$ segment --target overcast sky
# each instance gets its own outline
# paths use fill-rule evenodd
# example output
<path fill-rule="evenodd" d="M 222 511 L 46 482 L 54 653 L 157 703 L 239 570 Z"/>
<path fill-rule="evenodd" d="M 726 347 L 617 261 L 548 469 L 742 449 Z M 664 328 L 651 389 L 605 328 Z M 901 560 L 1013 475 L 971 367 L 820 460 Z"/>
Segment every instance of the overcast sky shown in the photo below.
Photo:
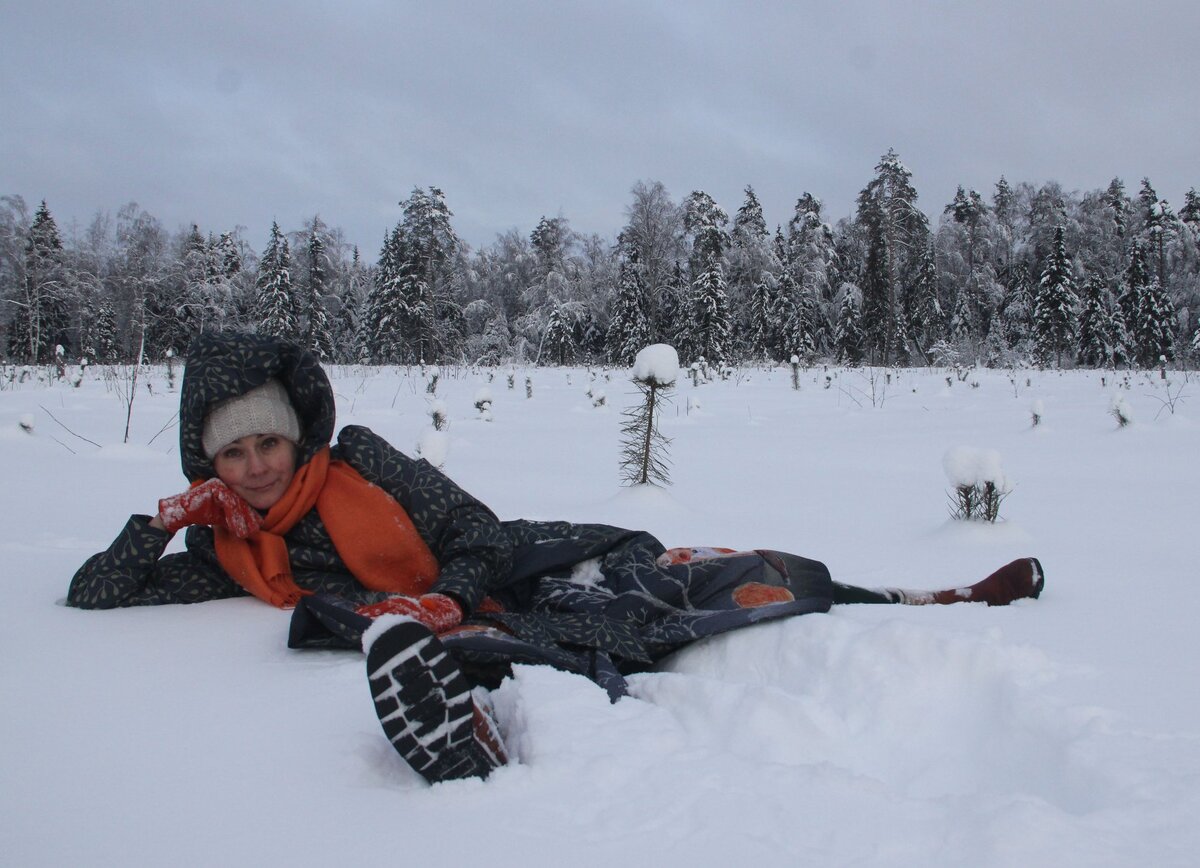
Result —
<path fill-rule="evenodd" d="M 135 200 L 173 231 L 192 222 L 215 234 L 240 225 L 259 250 L 273 218 L 289 231 L 317 212 L 372 259 L 414 185 L 443 189 L 460 236 L 477 247 L 512 227 L 527 235 L 541 216 L 565 216 L 575 230 L 615 238 L 637 180 L 661 180 L 677 201 L 696 188 L 709 192 L 732 216 L 752 184 L 771 225 L 784 222 L 805 190 L 824 200 L 828 221 L 847 215 L 882 154 L 892 146 L 909 168 L 926 213 L 939 214 L 959 183 L 990 195 L 998 177 L 1091 191 L 1119 175 L 1133 194 L 1144 174 L 1178 210 L 1187 188 L 1200 185 L 1200 4 L 1194 0 L 1123 2 L 697 2 L 402 2 L 398 0 L 171 2 L 0 0 L 0 194 L 21 194 L 33 208 L 44 197 L 62 227 Z"/>

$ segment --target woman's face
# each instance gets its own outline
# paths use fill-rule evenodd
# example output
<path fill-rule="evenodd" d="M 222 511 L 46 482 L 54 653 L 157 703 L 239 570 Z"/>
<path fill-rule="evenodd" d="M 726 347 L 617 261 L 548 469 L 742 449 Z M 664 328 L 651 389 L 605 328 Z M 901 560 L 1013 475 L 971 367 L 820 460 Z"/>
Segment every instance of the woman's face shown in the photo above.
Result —
<path fill-rule="evenodd" d="M 291 441 L 277 434 L 253 434 L 241 438 L 222 448 L 213 459 L 214 468 L 219 478 L 230 488 L 257 510 L 266 511 L 278 502 L 292 481 L 296 468 L 296 445 Z"/>

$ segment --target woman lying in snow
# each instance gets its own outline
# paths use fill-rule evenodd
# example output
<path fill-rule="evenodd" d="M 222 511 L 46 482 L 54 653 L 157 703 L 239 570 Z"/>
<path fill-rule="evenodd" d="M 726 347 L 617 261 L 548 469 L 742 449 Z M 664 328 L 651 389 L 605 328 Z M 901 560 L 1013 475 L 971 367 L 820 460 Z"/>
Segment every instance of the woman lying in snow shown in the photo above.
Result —
<path fill-rule="evenodd" d="M 624 674 L 647 669 L 664 656 L 699 638 L 765 620 L 828 610 L 833 603 L 950 603 L 974 600 L 997 606 L 1040 594 L 1044 576 L 1036 558 L 1019 558 L 973 586 L 934 592 L 864 589 L 833 582 L 824 564 L 795 555 L 767 550 L 665 549 L 651 534 L 608 526 L 516 520 L 503 522 L 428 462 L 407 457 L 365 427 L 346 426 L 331 449 L 335 404 L 330 382 L 313 355 L 290 343 L 262 336 L 211 333 L 195 340 L 185 372 L 179 413 L 182 468 L 193 487 L 159 502 L 157 516 L 133 515 L 110 548 L 89 558 L 72 580 L 67 602 L 82 609 L 191 602 L 250 594 L 280 608 L 293 608 L 289 647 L 363 647 L 376 711 L 391 743 L 412 767 L 430 782 L 486 774 L 507 759 L 488 710 L 486 688 L 496 686 L 515 662 L 536 662 L 587 675 L 616 699 L 625 693 Z M 186 552 L 163 555 L 171 535 L 187 527 Z"/>

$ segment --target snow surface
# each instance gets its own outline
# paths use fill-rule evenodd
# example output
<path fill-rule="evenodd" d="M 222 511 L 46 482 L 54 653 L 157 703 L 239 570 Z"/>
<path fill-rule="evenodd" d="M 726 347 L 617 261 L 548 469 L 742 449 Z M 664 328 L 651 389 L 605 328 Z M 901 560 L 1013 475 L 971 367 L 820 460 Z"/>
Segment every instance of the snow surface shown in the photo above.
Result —
<path fill-rule="evenodd" d="M 1200 723 L 1196 489 L 1200 488 L 1196 377 L 1185 383 L 1174 416 L 1163 410 L 1158 376 L 1135 375 L 1120 394 L 1138 420 L 1121 430 L 1108 410 L 1119 389 L 1095 373 L 1022 372 L 1016 389 L 1005 372 L 976 371 L 971 388 L 939 371 L 896 371 L 886 393 L 862 371 L 810 369 L 793 392 L 790 369 L 741 368 L 733 378 L 681 390 L 705 401 L 703 414 L 676 400 L 661 424 L 671 442 L 672 488 L 618 488 L 621 409 L 639 399 L 624 370 L 614 372 L 609 403 L 596 409 L 562 369 L 531 369 L 535 401 L 514 390 L 496 393 L 496 422 L 480 426 L 472 399 L 488 373 L 443 366 L 438 390 L 451 415 L 446 471 L 505 517 L 585 519 L 651 529 L 667 544 L 784 548 L 822 559 L 845 582 L 930 588 L 971 582 L 1018 555 L 1038 555 L 1048 574 L 1044 597 L 1007 608 L 846 606 L 701 642 L 632 681 L 634 696 L 614 705 L 587 680 L 541 667 L 522 667 L 493 697 L 514 763 L 479 781 L 427 786 L 393 753 L 374 717 L 361 654 L 286 649 L 287 614 L 250 599 L 91 613 L 58 606 L 76 566 L 109 543 L 127 517 L 184 488 L 172 423 L 178 399 L 157 370 L 135 398 L 131 442 L 123 445 L 124 405 L 96 365 L 78 388 L 0 381 L 0 548 L 7 594 L 0 610 L 0 863 L 25 866 L 425 864 L 577 865 L 1192 866 L 1200 843 Z M 402 448 L 413 448 L 430 423 L 419 369 L 336 368 L 340 422 L 368 425 Z M 950 522 L 941 456 L 962 443 L 999 451 L 1017 483 L 996 525 Z M 1028 420 L 1033 399 L 1046 406 L 1041 426 Z M 32 435 L 18 425 L 27 413 L 36 417 Z"/>

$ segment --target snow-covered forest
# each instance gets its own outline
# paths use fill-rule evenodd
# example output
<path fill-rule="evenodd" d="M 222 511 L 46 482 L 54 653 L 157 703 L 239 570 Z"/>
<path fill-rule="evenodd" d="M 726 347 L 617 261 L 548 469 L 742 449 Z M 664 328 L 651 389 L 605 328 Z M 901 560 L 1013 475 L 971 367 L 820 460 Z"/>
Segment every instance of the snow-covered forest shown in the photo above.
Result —
<path fill-rule="evenodd" d="M 448 199 L 438 187 L 414 188 L 376 253 L 361 250 L 316 214 L 288 231 L 274 224 L 261 254 L 249 248 L 245 227 L 189 227 L 174 234 L 135 203 L 65 231 L 46 202 L 33 209 L 19 195 L 0 198 L 0 351 L 11 363 L 28 364 L 85 358 L 98 363 L 185 356 L 190 337 L 205 328 L 251 328 L 302 339 L 329 361 L 364 363 L 630 363 L 638 348 L 659 341 L 677 346 L 685 363 L 760 360 L 881 364 L 1078 367 L 1150 367 L 1200 356 L 1200 196 L 1191 188 L 1177 211 L 1146 180 L 1132 191 L 1119 179 L 1086 194 L 1000 178 L 988 194 L 961 188 L 933 222 L 920 206 L 910 170 L 889 150 L 861 191 L 853 215 L 831 222 L 819 199 L 805 191 L 784 223 L 770 227 L 752 187 L 733 211 L 698 189 L 678 201 L 658 182 L 637 182 L 616 239 L 573 233 L 567 216 L 543 217 L 530 232 L 514 229 L 475 250 L 456 236 Z"/>

